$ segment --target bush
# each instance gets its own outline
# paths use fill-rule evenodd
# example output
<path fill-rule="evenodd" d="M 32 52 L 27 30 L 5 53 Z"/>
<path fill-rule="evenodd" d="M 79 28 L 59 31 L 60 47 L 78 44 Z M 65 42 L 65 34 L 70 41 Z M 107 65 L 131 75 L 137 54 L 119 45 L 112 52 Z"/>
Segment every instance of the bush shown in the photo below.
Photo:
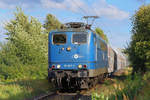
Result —
<path fill-rule="evenodd" d="M 17 10 L 18 11 L 14 13 L 15 17 L 14 19 L 13 19 L 5 25 L 5 30 L 6 28 L 7 33 L 4 33 L 8 36 L 7 41 L 6 43 L 0 44 L 0 76 L 1 80 L 6 79 L 11 79 L 27 77 L 43 77 L 43 75 L 47 74 L 48 54 L 48 35 L 44 30 L 41 23 L 36 19 L 32 17 L 29 18 L 29 17 L 24 14 L 22 10 L 18 8 Z"/>
<path fill-rule="evenodd" d="M 104 93 L 99 94 L 97 93 L 93 93 L 92 96 L 92 100 L 108 100 L 108 97 L 103 94 Z"/>
<path fill-rule="evenodd" d="M 109 100 L 116 100 L 116 99 L 113 98 L 117 98 L 117 100 L 125 100 L 124 99 L 126 98 L 128 100 L 134 100 L 135 98 L 139 93 L 142 87 L 144 86 L 145 82 L 142 78 L 143 77 L 139 75 L 141 74 L 135 74 L 134 76 L 130 76 L 132 75 L 128 76 L 128 77 L 124 82 L 124 86 L 121 90 L 118 85 L 117 89 L 116 87 L 115 89 L 116 93 L 115 91 L 115 96 L 114 94 L 110 96 L 109 95 Z"/>
<path fill-rule="evenodd" d="M 24 79 L 28 78 L 35 79 L 41 79 L 46 78 L 47 74 L 47 65 L 39 66 L 31 66 L 27 65 L 29 66 L 23 65 L 19 65 L 21 66 L 17 65 L 12 67 L 12 66 L 9 67 L 5 65 L 2 65 L 2 67 L 0 67 L 0 80 L 4 80 L 13 79 L 13 80 L 18 79 Z"/>
<path fill-rule="evenodd" d="M 97 92 L 93 93 L 92 96 L 92 100 L 135 100 L 136 97 L 140 94 L 141 90 L 146 83 L 146 79 L 145 81 L 142 76 L 139 75 L 141 74 L 135 74 L 134 76 L 130 75 L 124 80 L 123 79 L 123 83 L 121 86 L 120 82 L 118 83 L 116 83 L 118 84 L 114 86 L 114 92 L 110 94 L 108 93 L 104 95 L 103 93 L 98 94 Z M 147 78 L 149 76 L 148 73 L 145 77 Z"/>

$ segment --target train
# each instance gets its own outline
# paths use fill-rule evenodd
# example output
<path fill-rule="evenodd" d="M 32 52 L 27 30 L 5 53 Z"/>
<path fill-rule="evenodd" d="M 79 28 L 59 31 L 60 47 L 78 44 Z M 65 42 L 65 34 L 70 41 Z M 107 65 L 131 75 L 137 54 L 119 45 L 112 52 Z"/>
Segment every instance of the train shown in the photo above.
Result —
<path fill-rule="evenodd" d="M 65 24 L 66 26 L 60 29 L 51 31 L 49 34 L 48 45 L 48 80 L 54 84 L 57 89 L 66 89 L 70 88 L 75 89 L 87 89 L 95 85 L 105 77 L 110 74 L 121 69 L 125 68 L 127 65 L 127 60 L 121 53 L 116 50 L 112 49 L 112 47 L 107 43 L 97 34 L 89 27 L 91 26 L 81 22 L 72 22 Z"/>

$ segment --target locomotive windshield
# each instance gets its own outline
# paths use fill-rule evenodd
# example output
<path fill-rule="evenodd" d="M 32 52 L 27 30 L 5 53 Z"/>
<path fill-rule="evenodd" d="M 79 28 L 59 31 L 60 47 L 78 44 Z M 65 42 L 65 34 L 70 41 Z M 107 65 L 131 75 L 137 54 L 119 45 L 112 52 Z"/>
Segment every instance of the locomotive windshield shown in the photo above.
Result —
<path fill-rule="evenodd" d="M 83 44 L 87 42 L 87 34 L 73 34 L 73 43 L 76 44 Z"/>
<path fill-rule="evenodd" d="M 66 35 L 64 34 L 54 34 L 53 37 L 53 43 L 56 44 L 65 44 L 66 42 Z"/>

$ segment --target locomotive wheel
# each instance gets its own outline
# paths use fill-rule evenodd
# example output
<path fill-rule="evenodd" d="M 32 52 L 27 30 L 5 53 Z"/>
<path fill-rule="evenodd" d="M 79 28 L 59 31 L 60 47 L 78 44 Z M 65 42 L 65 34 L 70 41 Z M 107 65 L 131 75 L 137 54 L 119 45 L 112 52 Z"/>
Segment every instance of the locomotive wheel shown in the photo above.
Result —
<path fill-rule="evenodd" d="M 109 74 L 108 73 L 104 73 L 104 78 L 108 78 L 109 76 Z"/>
<path fill-rule="evenodd" d="M 47 76 L 48 82 L 50 82 L 51 84 L 52 80 L 51 82 L 52 79 L 48 77 Z"/>
<path fill-rule="evenodd" d="M 92 88 L 93 86 L 92 79 L 89 79 L 88 82 L 88 89 Z"/>
<path fill-rule="evenodd" d="M 81 79 L 80 84 L 80 88 L 83 89 L 88 89 L 89 88 L 88 84 L 88 80 L 86 79 Z"/>
<path fill-rule="evenodd" d="M 69 88 L 69 84 L 67 80 L 67 78 L 63 77 L 65 78 L 62 78 L 61 82 L 62 88 L 63 90 L 67 90 Z"/>

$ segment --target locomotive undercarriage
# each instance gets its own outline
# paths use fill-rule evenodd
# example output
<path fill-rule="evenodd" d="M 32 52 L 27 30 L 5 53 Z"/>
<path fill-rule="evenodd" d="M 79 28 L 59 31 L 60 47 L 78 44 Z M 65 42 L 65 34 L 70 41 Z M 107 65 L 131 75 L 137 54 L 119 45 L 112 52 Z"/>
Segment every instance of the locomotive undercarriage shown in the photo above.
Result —
<path fill-rule="evenodd" d="M 83 89 L 88 89 L 94 86 L 99 82 L 101 82 L 104 78 L 104 74 L 98 75 L 100 76 L 92 77 L 88 77 L 88 71 L 86 70 L 82 70 L 80 71 L 53 71 L 49 72 L 49 80 L 55 85 L 55 89 L 56 88 L 59 90 L 78 89 L 76 90 Z"/>

